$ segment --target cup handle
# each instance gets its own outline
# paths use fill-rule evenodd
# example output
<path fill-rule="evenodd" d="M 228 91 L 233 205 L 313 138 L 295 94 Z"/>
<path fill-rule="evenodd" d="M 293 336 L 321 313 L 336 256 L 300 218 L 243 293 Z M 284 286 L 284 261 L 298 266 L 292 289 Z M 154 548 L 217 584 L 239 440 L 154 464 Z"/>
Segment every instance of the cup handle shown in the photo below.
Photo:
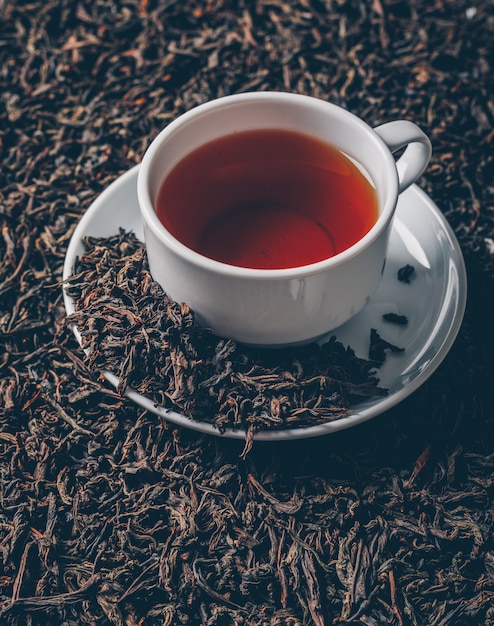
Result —
<path fill-rule="evenodd" d="M 422 130 L 412 122 L 404 120 L 397 120 L 375 127 L 374 130 L 385 143 L 392 153 L 402 148 L 407 147 L 402 155 L 396 162 L 399 184 L 399 194 L 416 181 L 425 170 L 429 162 L 432 152 L 431 142 Z"/>

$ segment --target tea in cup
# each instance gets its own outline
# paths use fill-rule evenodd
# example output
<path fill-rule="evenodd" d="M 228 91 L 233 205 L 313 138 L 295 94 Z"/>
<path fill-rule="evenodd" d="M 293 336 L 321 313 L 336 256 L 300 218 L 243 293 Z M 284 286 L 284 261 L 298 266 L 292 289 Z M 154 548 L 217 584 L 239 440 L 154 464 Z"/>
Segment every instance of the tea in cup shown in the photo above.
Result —
<path fill-rule="evenodd" d="M 286 345 L 314 340 L 347 321 L 366 305 L 380 282 L 398 196 L 422 174 L 430 159 L 431 145 L 426 135 L 411 121 L 393 121 L 373 129 L 345 109 L 313 97 L 279 92 L 260 92 L 228 96 L 200 105 L 172 121 L 153 141 L 144 156 L 138 175 L 138 195 L 151 274 L 170 297 L 192 307 L 200 324 L 211 328 L 218 335 L 257 345 Z M 402 148 L 406 149 L 397 162 L 392 153 Z"/>

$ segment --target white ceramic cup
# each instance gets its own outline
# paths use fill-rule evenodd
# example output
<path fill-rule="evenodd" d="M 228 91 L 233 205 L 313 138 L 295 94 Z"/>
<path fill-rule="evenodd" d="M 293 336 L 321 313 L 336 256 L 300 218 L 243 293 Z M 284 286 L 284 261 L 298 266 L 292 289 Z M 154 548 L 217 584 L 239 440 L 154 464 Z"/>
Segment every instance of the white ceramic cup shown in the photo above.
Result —
<path fill-rule="evenodd" d="M 385 263 L 388 240 L 399 193 L 416 181 L 426 168 L 431 154 L 431 144 L 426 135 L 412 122 L 402 120 L 389 122 L 373 129 L 356 116 L 336 105 L 309 96 L 279 92 L 256 92 L 223 97 L 198 106 L 175 119 L 154 139 L 143 157 L 138 176 L 138 195 L 151 274 L 172 299 L 189 304 L 199 323 L 212 329 L 216 334 L 250 344 L 271 346 L 293 344 L 318 338 L 347 321 L 364 307 L 378 286 Z M 163 181 L 172 168 L 194 149 L 221 136 L 254 129 L 280 129 L 307 134 L 329 143 L 363 166 L 377 191 L 379 214 L 374 226 L 358 242 L 335 256 L 313 264 L 287 269 L 254 269 L 225 264 L 199 254 L 176 239 L 163 225 L 156 214 L 156 200 Z M 392 153 L 403 148 L 404 152 L 396 161 Z"/>

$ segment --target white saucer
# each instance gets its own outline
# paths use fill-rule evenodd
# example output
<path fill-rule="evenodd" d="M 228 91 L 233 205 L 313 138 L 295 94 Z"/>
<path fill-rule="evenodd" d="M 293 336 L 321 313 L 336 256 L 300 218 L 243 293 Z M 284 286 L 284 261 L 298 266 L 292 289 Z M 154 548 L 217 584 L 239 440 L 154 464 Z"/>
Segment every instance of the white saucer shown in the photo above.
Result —
<path fill-rule="evenodd" d="M 368 358 L 370 329 L 375 328 L 383 339 L 405 349 L 403 353 L 388 353 L 385 363 L 378 372 L 380 385 L 390 390 L 388 395 L 369 400 L 359 405 L 346 417 L 335 421 L 309 427 L 281 430 L 261 431 L 255 435 L 256 440 L 285 440 L 319 436 L 351 427 L 375 417 L 396 405 L 408 396 L 430 377 L 447 354 L 460 328 L 466 302 L 466 272 L 460 248 L 453 232 L 438 208 L 420 188 L 415 185 L 400 195 L 383 279 L 375 295 L 362 312 L 334 333 L 343 344 L 352 347 L 360 358 Z M 67 251 L 64 267 L 64 280 L 71 276 L 75 259 L 83 253 L 82 239 L 86 236 L 106 237 L 117 234 L 119 227 L 133 231 L 142 241 L 143 233 L 137 199 L 136 186 L 138 165 L 113 182 L 91 205 L 76 228 Z M 190 419 L 176 412 L 156 405 L 150 399 L 130 389 L 126 395 L 145 409 L 165 417 L 170 422 L 208 434 L 221 435 L 211 424 Z M 398 270 L 407 264 L 414 265 L 415 274 L 410 283 L 400 282 L 397 277 Z M 399 326 L 382 320 L 382 315 L 391 312 L 408 317 L 407 326 Z M 64 301 L 68 315 L 74 312 L 74 302 L 64 289 Z M 229 429 L 222 436 L 244 439 L 245 431 Z M 118 386 L 118 378 L 107 371 L 104 375 L 112 385 Z"/>

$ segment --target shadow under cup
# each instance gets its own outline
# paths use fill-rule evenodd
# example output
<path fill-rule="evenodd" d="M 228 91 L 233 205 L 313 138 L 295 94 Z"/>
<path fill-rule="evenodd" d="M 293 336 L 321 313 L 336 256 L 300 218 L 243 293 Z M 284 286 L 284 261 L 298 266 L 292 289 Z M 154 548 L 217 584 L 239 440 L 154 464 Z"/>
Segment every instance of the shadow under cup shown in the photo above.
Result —
<path fill-rule="evenodd" d="M 363 121 L 337 106 L 305 96 L 260 93 L 228 97 L 202 105 L 180 117 L 159 134 L 144 156 L 139 174 L 138 191 L 151 273 L 171 298 L 185 302 L 195 311 L 199 322 L 220 335 L 259 345 L 283 345 L 312 340 L 345 322 L 366 304 L 379 283 L 385 256 L 390 223 L 398 197 L 398 180 L 393 156 L 379 137 Z M 336 216 L 328 217 L 327 206 L 337 207 Z"/>

